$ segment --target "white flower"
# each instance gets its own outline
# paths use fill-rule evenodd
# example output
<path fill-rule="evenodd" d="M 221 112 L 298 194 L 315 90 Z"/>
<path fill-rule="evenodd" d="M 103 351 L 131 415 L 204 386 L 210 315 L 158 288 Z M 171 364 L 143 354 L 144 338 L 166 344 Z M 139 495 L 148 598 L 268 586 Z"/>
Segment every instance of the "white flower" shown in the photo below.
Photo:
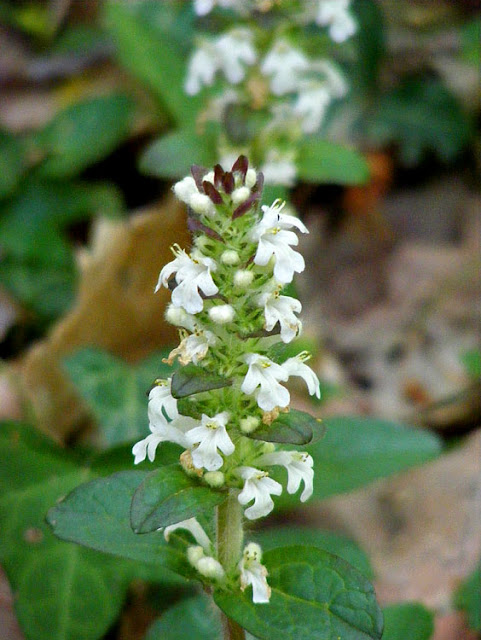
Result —
<path fill-rule="evenodd" d="M 282 486 L 268 476 L 268 473 L 249 466 L 243 466 L 236 469 L 235 473 L 241 477 L 244 481 L 244 486 L 238 497 L 238 501 L 243 506 L 254 500 L 254 504 L 247 508 L 244 513 L 247 518 L 251 520 L 266 516 L 273 508 L 274 504 L 271 495 L 281 495 L 282 491 Z"/>
<path fill-rule="evenodd" d="M 288 481 L 287 490 L 289 494 L 296 493 L 303 481 L 304 489 L 301 495 L 300 499 L 303 503 L 312 495 L 313 489 L 313 478 L 314 474 L 313 467 L 313 459 L 308 453 L 295 451 L 279 451 L 277 452 L 267 453 L 258 458 L 256 462 L 261 466 L 280 465 L 286 468 L 288 475 Z"/>
<path fill-rule="evenodd" d="M 245 362 L 249 365 L 247 373 L 241 386 L 241 390 L 248 395 L 255 393 L 258 406 L 265 411 L 270 411 L 277 407 L 286 407 L 289 403 L 290 395 L 287 389 L 278 383 L 281 381 L 287 381 L 289 376 L 282 366 L 275 363 L 267 357 L 254 353 L 249 353 L 244 356 Z"/>
<path fill-rule="evenodd" d="M 153 463 L 157 447 L 160 443 L 166 441 L 175 443 L 186 448 L 188 447 L 185 435 L 187 431 L 191 430 L 193 426 L 197 424 L 196 420 L 186 416 L 180 415 L 169 423 L 167 421 L 162 422 L 159 417 L 155 424 L 151 422 L 149 426 L 151 433 L 144 439 L 138 442 L 133 446 L 132 451 L 135 458 L 133 464 L 137 464 L 148 458 Z"/>
<path fill-rule="evenodd" d="M 183 529 L 189 531 L 197 542 L 206 553 L 210 553 L 212 548 L 211 541 L 195 517 L 193 517 L 169 526 L 165 527 L 164 532 L 164 537 L 166 541 L 168 541 L 171 533 L 179 529 Z"/>
<path fill-rule="evenodd" d="M 304 133 L 311 134 L 318 130 L 324 119 L 328 107 L 331 101 L 331 96 L 326 86 L 315 81 L 310 80 L 301 82 L 297 99 L 293 106 L 293 111 L 301 120 L 301 127 Z"/>
<path fill-rule="evenodd" d="M 254 259 L 254 263 L 261 266 L 267 265 L 272 256 L 275 256 L 274 276 L 281 284 L 286 284 L 292 281 L 294 273 L 304 271 L 305 265 L 303 256 L 292 249 L 290 245 L 296 246 L 298 242 L 298 236 L 290 230 L 293 226 L 305 234 L 309 232 L 303 223 L 293 216 L 281 213 L 284 204 L 277 200 L 269 207 L 264 205 L 262 209 L 264 214 L 262 219 L 254 228 L 251 233 L 251 238 L 259 243 Z"/>
<path fill-rule="evenodd" d="M 321 26 L 329 26 L 329 36 L 336 42 L 343 42 L 356 32 L 356 23 L 349 12 L 350 0 L 320 0 L 316 21 Z"/>
<path fill-rule="evenodd" d="M 249 543 L 244 549 L 242 559 L 239 564 L 241 588 L 243 592 L 247 586 L 252 585 L 253 593 L 253 602 L 257 604 L 270 602 L 271 590 L 267 582 L 267 577 L 268 573 L 266 567 L 259 563 L 262 556 L 260 545 L 253 543 Z"/>
<path fill-rule="evenodd" d="M 275 149 L 270 149 L 267 154 L 265 161 L 260 169 L 264 176 L 265 184 L 277 184 L 287 186 L 294 186 L 297 174 L 297 169 L 294 160 L 294 153 L 290 152 L 280 152 Z"/>
<path fill-rule="evenodd" d="M 303 308 L 299 300 L 288 296 L 281 296 L 277 291 L 273 293 L 267 292 L 260 295 L 258 301 L 260 306 L 264 306 L 265 325 L 265 329 L 270 332 L 278 322 L 281 329 L 281 338 L 283 342 L 287 343 L 293 340 L 299 333 L 302 327 L 301 321 L 296 317 L 295 313 L 299 313 Z"/>
<path fill-rule="evenodd" d="M 232 321 L 235 315 L 234 308 L 228 304 L 218 305 L 210 308 L 208 313 L 211 320 L 216 324 L 226 324 Z"/>
<path fill-rule="evenodd" d="M 185 365 L 192 361 L 195 365 L 206 356 L 208 351 L 209 347 L 214 345 L 216 341 L 215 335 L 211 332 L 207 330 L 196 329 L 194 333 L 183 338 L 179 346 L 172 350 L 170 353 L 167 362 L 170 364 L 178 355 L 180 364 Z"/>
<path fill-rule="evenodd" d="M 215 45 L 219 58 L 219 66 L 230 83 L 237 84 L 241 82 L 245 76 L 245 70 L 243 64 L 247 65 L 251 65 L 255 63 L 257 59 L 257 54 L 252 43 L 253 34 L 248 28 L 236 28 L 218 38 Z"/>
<path fill-rule="evenodd" d="M 261 68 L 261 72 L 265 75 L 271 76 L 270 84 L 272 92 L 278 96 L 295 91 L 297 87 L 299 79 L 301 73 L 309 69 L 309 61 L 300 50 L 293 48 L 286 40 L 277 40 L 262 62 Z"/>
<path fill-rule="evenodd" d="M 230 455 L 234 452 L 235 447 L 226 430 L 226 425 L 231 415 L 227 412 L 223 412 L 211 417 L 203 413 L 200 425 L 190 430 L 186 435 L 186 440 L 191 447 L 197 443 L 197 448 L 192 450 L 192 459 L 195 467 L 199 469 L 203 467 L 209 471 L 214 471 L 220 468 L 224 462 L 222 456 L 218 453 L 218 449 L 223 452 L 226 456 Z"/>
<path fill-rule="evenodd" d="M 185 90 L 188 95 L 195 95 L 200 91 L 203 85 L 209 86 L 213 84 L 217 71 L 222 71 L 229 82 L 233 84 L 239 84 L 245 77 L 245 65 L 249 66 L 255 63 L 257 59 L 257 54 L 252 42 L 254 34 L 247 28 L 236 28 L 214 40 L 203 40 L 191 57 L 188 66 L 187 78 L 185 84 Z"/>
<path fill-rule="evenodd" d="M 314 395 L 318 398 L 320 398 L 320 385 L 318 377 L 311 368 L 304 363 L 311 356 L 306 352 L 302 352 L 297 355 L 287 360 L 281 365 L 283 370 L 290 376 L 297 376 L 303 378 L 306 383 L 310 395 Z"/>
<path fill-rule="evenodd" d="M 163 380 L 162 379 L 156 380 L 155 385 L 151 390 L 149 394 L 148 414 L 150 423 L 165 422 L 164 412 L 166 414 L 168 419 L 173 420 L 178 416 L 177 401 L 171 394 L 171 378 Z"/>
<path fill-rule="evenodd" d="M 160 273 L 158 282 L 155 291 L 157 292 L 161 286 L 168 287 L 169 278 L 175 273 L 175 279 L 177 284 L 172 293 L 172 304 L 176 307 L 182 307 L 189 313 L 194 314 L 200 312 L 203 308 L 203 300 L 199 293 L 199 289 L 207 296 L 214 295 L 219 291 L 212 278 L 211 271 L 215 271 L 217 267 L 215 261 L 196 252 L 192 257 L 178 247 L 173 247 L 175 259 L 163 267 Z"/>

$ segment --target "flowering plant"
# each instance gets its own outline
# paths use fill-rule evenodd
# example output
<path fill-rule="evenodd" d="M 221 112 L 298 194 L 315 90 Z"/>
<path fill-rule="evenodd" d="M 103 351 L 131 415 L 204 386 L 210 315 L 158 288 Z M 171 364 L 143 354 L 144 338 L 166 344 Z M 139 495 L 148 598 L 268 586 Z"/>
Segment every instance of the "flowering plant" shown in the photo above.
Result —
<path fill-rule="evenodd" d="M 282 633 L 289 638 L 381 638 L 382 618 L 372 587 L 363 575 L 338 557 L 316 547 L 291 546 L 264 553 L 256 540 L 244 540 L 244 522 L 266 517 L 274 508 L 274 498 L 283 494 L 282 468 L 287 472 L 287 493 L 294 494 L 301 490 L 300 501 L 305 501 L 313 494 L 313 457 L 302 448 L 323 434 L 319 419 L 289 407 L 290 397 L 286 384 L 292 375 L 303 379 L 310 394 L 319 397 L 319 380 L 306 363 L 310 355 L 304 351 L 286 358 L 285 347 L 301 332 L 301 302 L 283 293 L 283 289 L 305 265 L 297 250 L 298 234 L 309 232 L 302 222 L 285 211 L 283 202 L 260 205 L 264 176 L 248 166 L 247 158 L 241 155 L 228 172 L 217 164 L 211 172 L 194 165 L 192 175 L 173 185 L 176 196 L 188 205 L 193 244 L 189 252 L 174 245 L 174 259 L 162 268 L 156 288 L 167 287 L 173 292 L 165 317 L 179 328 L 181 341 L 165 361 L 183 365 L 166 378 L 156 380 L 149 394 L 148 414 L 150 433 L 133 446 L 134 463 L 140 465 L 147 459 L 156 465 L 154 472 L 129 471 L 80 487 L 48 514 L 57 536 L 78 540 L 86 534 L 68 534 L 67 511 L 78 522 L 80 515 L 102 503 L 109 514 L 112 500 L 129 519 L 112 538 L 113 552 L 135 557 L 139 548 L 132 538 L 156 539 L 148 554 L 164 567 L 201 582 L 221 612 L 224 639 L 245 638 L 246 631 L 258 638 L 273 639 Z M 180 456 L 173 462 L 164 446 L 181 446 Z M 92 523 L 86 524 L 88 537 L 92 535 Z"/>

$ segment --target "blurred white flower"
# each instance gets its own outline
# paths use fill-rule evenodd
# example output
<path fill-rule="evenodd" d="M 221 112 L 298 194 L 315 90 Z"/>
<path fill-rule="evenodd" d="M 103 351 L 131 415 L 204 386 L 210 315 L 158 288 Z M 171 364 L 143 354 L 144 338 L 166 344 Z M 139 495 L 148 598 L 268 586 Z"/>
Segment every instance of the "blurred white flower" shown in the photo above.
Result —
<path fill-rule="evenodd" d="M 270 86 L 274 95 L 280 96 L 295 91 L 298 85 L 300 74 L 309 69 L 309 61 L 301 50 L 294 48 L 285 40 L 281 39 L 276 41 L 274 45 L 267 54 L 263 60 L 261 66 L 261 72 L 265 75 L 270 76 Z"/>
<path fill-rule="evenodd" d="M 297 174 L 297 170 L 294 158 L 294 153 L 290 151 L 282 152 L 276 149 L 268 149 L 265 160 L 260 169 L 264 176 L 265 184 L 277 184 L 287 186 L 294 186 Z"/>
<path fill-rule="evenodd" d="M 329 26 L 329 34 L 333 41 L 340 43 L 343 42 L 355 33 L 357 25 L 354 19 L 349 11 L 351 0 L 319 0 L 319 3 L 316 21 L 320 26 Z"/>
<path fill-rule="evenodd" d="M 282 486 L 267 475 L 269 474 L 249 466 L 241 466 L 234 472 L 244 480 L 244 486 L 238 497 L 239 503 L 244 506 L 253 500 L 254 504 L 247 508 L 244 513 L 247 518 L 251 520 L 266 516 L 273 509 L 274 505 L 271 495 L 281 495 L 282 491 Z"/>
<path fill-rule="evenodd" d="M 305 80 L 300 83 L 298 96 L 293 106 L 293 111 L 301 120 L 301 128 L 304 133 L 309 134 L 316 132 L 320 127 L 324 120 L 327 109 L 331 101 L 331 96 L 326 86 L 317 82 L 316 80 Z"/>
<path fill-rule="evenodd" d="M 229 412 L 223 412 L 211 417 L 203 413 L 201 423 L 186 434 L 186 441 L 190 447 L 197 445 L 192 451 L 192 459 L 195 467 L 199 469 L 204 468 L 210 471 L 214 471 L 220 468 L 223 464 L 224 460 L 217 450 L 219 450 L 226 455 L 230 455 L 234 452 L 235 447 L 226 430 L 226 425 L 230 416 Z"/>

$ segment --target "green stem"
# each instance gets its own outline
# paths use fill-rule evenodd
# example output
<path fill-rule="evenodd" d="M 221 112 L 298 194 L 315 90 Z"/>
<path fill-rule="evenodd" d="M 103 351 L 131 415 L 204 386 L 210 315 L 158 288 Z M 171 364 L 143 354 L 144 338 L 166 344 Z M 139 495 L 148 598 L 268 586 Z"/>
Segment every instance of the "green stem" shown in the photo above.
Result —
<path fill-rule="evenodd" d="M 226 501 L 217 507 L 217 552 L 219 561 L 223 566 L 227 574 L 232 574 L 236 569 L 242 555 L 243 535 L 243 510 L 237 499 L 238 491 L 230 489 L 229 493 Z M 235 621 L 222 614 L 223 635 L 225 640 L 245 640 L 245 631 Z"/>

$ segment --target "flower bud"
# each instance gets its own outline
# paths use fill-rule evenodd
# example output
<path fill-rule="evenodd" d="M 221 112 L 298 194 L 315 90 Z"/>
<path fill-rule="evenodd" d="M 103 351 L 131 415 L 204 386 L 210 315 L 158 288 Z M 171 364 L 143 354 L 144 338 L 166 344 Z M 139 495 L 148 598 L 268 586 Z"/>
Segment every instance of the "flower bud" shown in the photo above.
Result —
<path fill-rule="evenodd" d="M 234 276 L 234 284 L 238 287 L 243 289 L 249 287 L 254 279 L 254 275 L 252 271 L 244 270 L 237 270 Z"/>
<path fill-rule="evenodd" d="M 199 561 L 204 555 L 204 551 L 202 546 L 189 546 L 187 550 L 187 558 L 190 564 L 194 567 L 196 567 Z"/>
<path fill-rule="evenodd" d="M 250 434 L 258 428 L 260 424 L 260 419 L 253 416 L 248 417 L 240 420 L 240 428 L 243 433 Z"/>
<path fill-rule="evenodd" d="M 256 184 L 257 180 L 257 174 L 255 170 L 251 168 L 249 168 L 246 173 L 245 180 L 245 186 L 250 189 Z"/>
<path fill-rule="evenodd" d="M 236 206 L 240 205 L 248 199 L 251 193 L 249 188 L 245 186 L 241 186 L 233 191 L 231 195 L 233 205 Z"/>
<path fill-rule="evenodd" d="M 214 216 L 216 212 L 215 205 L 207 195 L 203 194 L 197 192 L 197 193 L 192 194 L 188 203 L 193 210 L 196 213 L 210 217 Z"/>
<path fill-rule="evenodd" d="M 263 444 L 262 451 L 265 454 L 274 452 L 276 448 L 274 444 L 274 443 L 267 442 Z"/>
<path fill-rule="evenodd" d="M 236 251 L 232 250 L 226 250 L 221 254 L 220 258 L 221 262 L 227 265 L 233 266 L 239 264 L 240 260 L 239 254 Z"/>
<path fill-rule="evenodd" d="M 243 556 L 246 561 L 255 561 L 260 562 L 262 555 L 262 550 L 258 543 L 250 542 L 245 547 L 243 551 Z"/>
<path fill-rule="evenodd" d="M 212 488 L 219 488 L 224 485 L 225 479 L 224 473 L 220 471 L 207 471 L 203 476 L 204 481 Z"/>
<path fill-rule="evenodd" d="M 224 324 L 228 323 L 232 321 L 235 315 L 235 311 L 231 305 L 226 304 L 224 305 L 219 305 L 211 308 L 208 313 L 211 320 L 217 324 Z"/>
<path fill-rule="evenodd" d="M 193 331 L 194 326 L 194 322 L 193 317 L 189 314 L 181 307 L 176 307 L 170 303 L 165 313 L 165 317 L 168 322 L 173 325 L 179 327 L 183 327 Z"/>
<path fill-rule="evenodd" d="M 214 579 L 221 580 L 225 577 L 225 573 L 223 568 L 221 564 L 214 558 L 209 556 L 202 556 L 198 561 L 195 567 L 200 574 L 208 578 Z"/>
<path fill-rule="evenodd" d="M 210 171 L 203 177 L 203 181 L 206 181 L 212 183 L 210 184 L 214 184 L 214 171 Z"/>
<path fill-rule="evenodd" d="M 178 182 L 173 186 L 173 190 L 177 198 L 187 204 L 190 204 L 191 197 L 198 192 L 195 180 L 189 176 Z"/>

